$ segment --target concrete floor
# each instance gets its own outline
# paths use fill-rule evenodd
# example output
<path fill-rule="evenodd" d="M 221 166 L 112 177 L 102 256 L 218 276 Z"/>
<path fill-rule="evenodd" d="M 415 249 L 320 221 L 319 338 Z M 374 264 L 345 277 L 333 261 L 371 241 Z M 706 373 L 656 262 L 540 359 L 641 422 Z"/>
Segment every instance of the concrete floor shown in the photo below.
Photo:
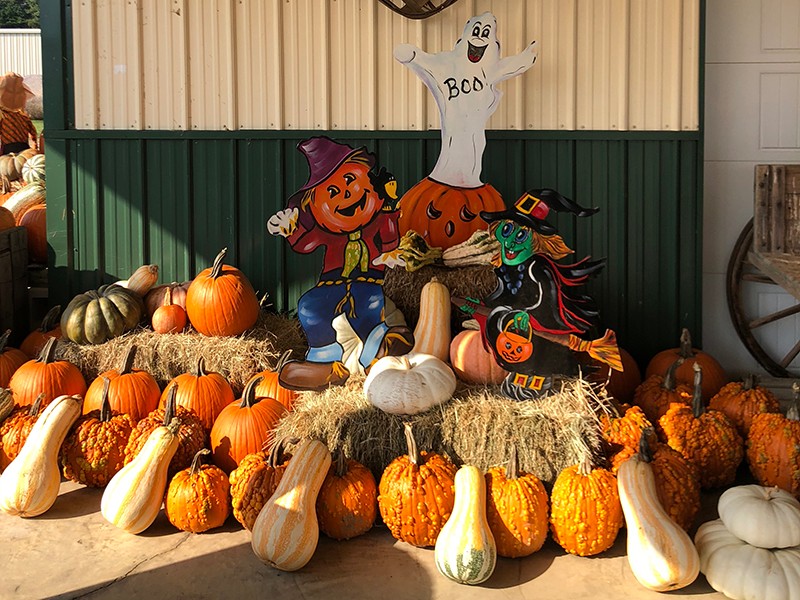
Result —
<path fill-rule="evenodd" d="M 341 543 L 322 536 L 316 553 L 307 567 L 293 573 L 280 572 L 260 562 L 250 548 L 250 535 L 232 517 L 222 528 L 202 535 L 176 531 L 161 513 L 155 523 L 141 535 L 129 535 L 106 522 L 98 511 L 102 492 L 65 481 L 55 505 L 42 516 L 27 520 L 0 513 L 0 542 L 3 552 L 0 599 L 51 598 L 133 599 L 265 597 L 283 600 L 348 599 L 456 599 L 461 600 L 503 598 L 547 600 L 664 599 L 664 595 L 643 589 L 634 578 L 627 563 L 623 530 L 614 547 L 598 557 L 582 558 L 567 554 L 549 538 L 542 550 L 524 559 L 499 559 L 494 574 L 485 584 L 475 587 L 456 584 L 437 573 L 431 549 L 419 549 L 393 539 L 384 527 L 376 527 L 367 535 Z M 711 590 L 702 575 L 689 588 L 668 594 L 670 599 L 721 600 L 724 596 Z M 717 495 L 704 496 L 703 521 L 714 517 Z"/>

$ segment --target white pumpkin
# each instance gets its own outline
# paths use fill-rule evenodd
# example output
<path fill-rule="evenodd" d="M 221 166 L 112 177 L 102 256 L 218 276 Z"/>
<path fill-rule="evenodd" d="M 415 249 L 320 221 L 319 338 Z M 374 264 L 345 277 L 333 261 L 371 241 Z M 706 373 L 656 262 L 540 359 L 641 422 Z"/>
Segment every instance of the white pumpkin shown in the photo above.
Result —
<path fill-rule="evenodd" d="M 695 535 L 695 542 L 700 558 L 700 568 L 712 588 L 734 600 L 800 600 L 800 550 L 795 548 L 770 550 L 749 545 L 727 530 L 721 519 L 702 524 Z"/>
<path fill-rule="evenodd" d="M 800 502 L 788 492 L 777 487 L 766 487 L 754 484 L 733 487 L 725 491 L 721 496 L 718 503 L 719 515 L 727 530 L 743 541 L 753 546 L 770 549 L 800 546 Z"/>
<path fill-rule="evenodd" d="M 371 404 L 387 413 L 411 415 L 421 413 L 450 399 L 456 387 L 456 377 L 452 370 L 446 363 L 432 355 L 417 353 L 412 353 L 398 357 L 386 355 L 373 364 L 363 386 L 366 397 Z"/>

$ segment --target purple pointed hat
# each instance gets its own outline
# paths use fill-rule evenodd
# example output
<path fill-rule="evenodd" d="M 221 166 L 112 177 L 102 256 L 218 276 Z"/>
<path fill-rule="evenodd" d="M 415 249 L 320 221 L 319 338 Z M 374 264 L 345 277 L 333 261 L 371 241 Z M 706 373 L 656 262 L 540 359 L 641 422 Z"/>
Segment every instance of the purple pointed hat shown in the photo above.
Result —
<path fill-rule="evenodd" d="M 303 192 L 316 186 L 325 180 L 341 166 L 347 159 L 358 153 L 364 153 L 371 169 L 375 163 L 375 157 L 363 147 L 355 149 L 346 144 L 339 143 L 325 136 L 320 136 L 307 139 L 299 143 L 297 147 L 305 156 L 309 166 L 309 177 L 307 181 L 297 192 Z"/>

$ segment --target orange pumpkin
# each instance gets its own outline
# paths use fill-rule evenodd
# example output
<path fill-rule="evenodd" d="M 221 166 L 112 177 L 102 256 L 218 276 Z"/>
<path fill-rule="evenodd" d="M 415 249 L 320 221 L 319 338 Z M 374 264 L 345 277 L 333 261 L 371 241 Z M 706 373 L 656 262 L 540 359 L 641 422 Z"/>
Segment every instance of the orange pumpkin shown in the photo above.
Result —
<path fill-rule="evenodd" d="M 183 531 L 198 533 L 222 526 L 230 513 L 230 486 L 227 475 L 216 466 L 202 463 L 202 457 L 210 452 L 204 447 L 196 453 L 189 467 L 176 473 L 170 482 L 165 494 L 164 505 L 165 514 L 170 522 L 177 528 Z"/>
<path fill-rule="evenodd" d="M 40 394 L 30 406 L 17 406 L 7 418 L 0 424 L 0 471 L 5 470 L 8 466 L 19 454 L 34 424 L 38 419 L 41 411 L 44 394 Z"/>
<path fill-rule="evenodd" d="M 7 343 L 11 333 L 10 329 L 0 336 L 0 388 L 6 388 L 9 384 L 11 378 L 18 368 L 25 364 L 29 359 L 21 350 L 7 346 Z"/>
<path fill-rule="evenodd" d="M 449 248 L 465 241 L 476 231 L 487 228 L 487 223 L 479 216 L 482 211 L 494 212 L 504 210 L 505 205 L 498 191 L 489 184 L 476 188 L 460 188 L 447 185 L 426 177 L 406 192 L 400 200 L 398 206 L 400 211 L 399 228 L 401 236 L 410 230 L 417 231 L 431 247 Z"/>
<path fill-rule="evenodd" d="M 152 327 L 156 333 L 164 334 L 169 333 L 178 333 L 183 331 L 187 322 L 187 315 L 185 309 L 179 305 L 172 302 L 172 292 L 168 287 L 164 296 L 164 302 L 153 314 L 151 320 Z"/>
<path fill-rule="evenodd" d="M 132 368 L 137 346 L 131 345 L 123 359 L 123 363 L 119 370 L 111 370 L 101 373 L 90 385 L 86 395 L 83 407 L 83 414 L 102 409 L 104 378 L 111 379 L 111 384 L 108 395 L 110 406 L 112 411 L 130 415 L 134 422 L 138 422 L 157 408 L 161 392 L 156 380 L 148 373 L 142 370 Z"/>
<path fill-rule="evenodd" d="M 492 384 L 500 384 L 509 373 L 498 365 L 492 352 L 487 351 L 483 343 L 481 332 L 477 330 L 464 330 L 457 334 L 452 341 L 450 347 L 450 363 L 457 377 L 464 382 L 483 385 Z"/>
<path fill-rule="evenodd" d="M 634 395 L 634 404 L 641 407 L 647 418 L 652 424 L 657 424 L 659 418 L 665 414 L 672 403 L 682 403 L 688 406 L 692 397 L 692 388 L 683 383 L 676 383 L 675 372 L 683 359 L 678 358 L 667 370 L 664 376 L 656 374 L 647 377 L 636 389 Z"/>
<path fill-rule="evenodd" d="M 217 417 L 221 411 L 235 400 L 234 393 L 227 379 L 219 373 L 206 371 L 203 356 L 198 359 L 194 373 L 185 373 L 177 376 L 169 382 L 161 396 L 160 403 L 161 408 L 165 406 L 169 388 L 174 383 L 178 385 L 176 400 L 177 406 L 182 406 L 192 411 L 201 419 L 206 432 L 210 432 Z"/>
<path fill-rule="evenodd" d="M 620 403 L 628 403 L 632 402 L 636 388 L 642 383 L 642 377 L 641 372 L 637 363 L 633 356 L 623 348 L 619 348 L 621 361 L 623 366 L 623 371 L 618 371 L 611 368 L 609 380 L 606 386 L 606 390 L 609 395 Z"/>
<path fill-rule="evenodd" d="M 249 454 L 260 451 L 279 421 L 287 412 L 284 406 L 273 398 L 256 398 L 255 389 L 262 379 L 261 375 L 250 379 L 246 385 L 241 399 L 226 406 L 219 414 L 211 430 L 210 437 L 214 463 L 228 473 L 234 470 L 243 458 Z"/>
<path fill-rule="evenodd" d="M 699 363 L 703 370 L 703 384 L 702 395 L 704 402 L 708 402 L 728 381 L 725 371 L 716 359 L 710 355 L 698 349 L 692 347 L 691 335 L 688 329 L 684 328 L 681 335 L 679 347 L 659 352 L 648 363 L 645 373 L 646 378 L 656 374 L 662 374 L 679 358 L 684 359 L 675 372 L 676 382 L 692 385 L 694 377 L 693 367 L 695 363 Z"/>
<path fill-rule="evenodd" d="M 0 207 L 14 194 L 14 190 L 12 190 L 8 177 L 3 174 L 0 178 Z"/>
<path fill-rule="evenodd" d="M 86 383 L 79 369 L 74 365 L 64 360 L 55 360 L 56 339 L 52 338 L 47 341 L 38 358 L 27 362 L 18 368 L 9 382 L 9 387 L 14 395 L 16 403 L 20 406 L 31 405 L 41 393 L 45 394 L 41 404 L 43 408 L 59 395 L 85 396 L 87 390 Z"/>
<path fill-rule="evenodd" d="M 23 214 L 19 220 L 19 225 L 25 227 L 27 231 L 29 261 L 40 264 L 46 264 L 48 256 L 47 230 L 46 221 L 46 204 L 40 204 L 30 208 Z"/>
<path fill-rule="evenodd" d="M 754 416 L 763 413 L 780 413 L 780 405 L 774 394 L 767 388 L 757 385 L 755 374 L 746 376 L 743 382 L 732 382 L 725 385 L 720 390 L 709 402 L 709 408 L 723 412 L 736 426 L 740 434 L 746 439 Z"/>
<path fill-rule="evenodd" d="M 355 460 L 346 458 L 340 449 L 334 453 L 334 458 L 316 500 L 316 511 L 320 530 L 328 536 L 337 540 L 345 540 L 364 534 L 373 527 L 377 514 L 377 487 L 374 477 L 369 469 Z"/>
<path fill-rule="evenodd" d="M 251 284 L 241 271 L 223 263 L 228 248 L 224 248 L 216 257 L 212 267 L 205 269 L 194 279 L 187 292 L 186 301 L 186 312 L 193 327 L 200 333 L 207 336 L 226 336 L 239 335 L 256 323 L 260 309 L 259 301 Z"/>
<path fill-rule="evenodd" d="M 30 333 L 26 337 L 20 346 L 20 350 L 26 354 L 29 358 L 35 358 L 41 351 L 48 339 L 53 338 L 60 339 L 62 336 L 60 324 L 61 308 L 60 304 L 51 308 L 44 316 L 39 327 Z"/>
<path fill-rule="evenodd" d="M 274 370 L 266 370 L 256 374 L 255 377 L 262 377 L 261 382 L 256 386 L 255 393 L 256 398 L 272 398 L 279 402 L 289 411 L 293 410 L 294 404 L 298 397 L 298 393 L 282 386 L 279 381 L 278 375 L 282 367 L 288 360 L 292 353 L 289 349 L 281 357 Z"/>
<path fill-rule="evenodd" d="M 191 283 L 191 281 L 180 283 L 174 282 L 153 287 L 145 295 L 144 302 L 148 317 L 151 318 L 157 309 L 164 304 L 165 297 L 168 290 L 170 291 L 172 303 L 181 306 L 185 311 L 186 307 L 186 294 Z"/>

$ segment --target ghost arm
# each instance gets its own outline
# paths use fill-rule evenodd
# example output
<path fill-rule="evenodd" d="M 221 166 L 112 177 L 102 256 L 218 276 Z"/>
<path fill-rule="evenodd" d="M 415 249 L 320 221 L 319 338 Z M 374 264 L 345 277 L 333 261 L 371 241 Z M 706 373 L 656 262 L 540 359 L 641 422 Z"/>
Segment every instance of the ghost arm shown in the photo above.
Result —
<path fill-rule="evenodd" d="M 492 85 L 523 73 L 533 66 L 536 60 L 537 56 L 536 42 L 534 41 L 524 50 L 517 55 L 505 57 L 497 62 L 487 73 L 487 78 Z"/>
<path fill-rule="evenodd" d="M 438 55 L 430 54 L 410 44 L 400 44 L 395 47 L 393 54 L 395 59 L 410 70 L 422 81 L 435 97 L 440 96 L 442 93 L 436 80 L 434 73 L 435 68 L 440 64 L 441 59 L 436 59 Z"/>

